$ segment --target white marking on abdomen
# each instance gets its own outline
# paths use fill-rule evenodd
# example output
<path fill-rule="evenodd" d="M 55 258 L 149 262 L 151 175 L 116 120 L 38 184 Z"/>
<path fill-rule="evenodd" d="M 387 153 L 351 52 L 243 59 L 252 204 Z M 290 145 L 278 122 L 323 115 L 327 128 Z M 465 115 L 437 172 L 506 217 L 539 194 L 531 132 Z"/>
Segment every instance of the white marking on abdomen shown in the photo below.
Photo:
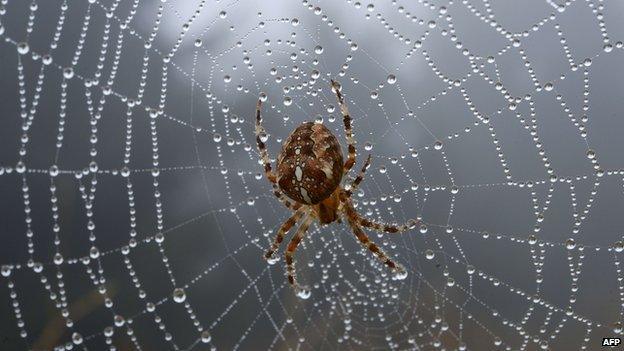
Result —
<path fill-rule="evenodd" d="M 302 179 L 303 172 L 300 166 L 297 166 L 295 170 L 295 174 L 297 181 L 301 181 Z"/>
<path fill-rule="evenodd" d="M 325 174 L 326 178 L 331 179 L 333 178 L 333 173 L 331 167 L 330 167 L 326 164 L 324 164 L 321 169 Z"/>
<path fill-rule="evenodd" d="M 306 203 L 311 203 L 311 199 L 309 197 L 306 189 L 302 187 L 301 189 L 300 187 L 300 192 L 303 198 Z"/>

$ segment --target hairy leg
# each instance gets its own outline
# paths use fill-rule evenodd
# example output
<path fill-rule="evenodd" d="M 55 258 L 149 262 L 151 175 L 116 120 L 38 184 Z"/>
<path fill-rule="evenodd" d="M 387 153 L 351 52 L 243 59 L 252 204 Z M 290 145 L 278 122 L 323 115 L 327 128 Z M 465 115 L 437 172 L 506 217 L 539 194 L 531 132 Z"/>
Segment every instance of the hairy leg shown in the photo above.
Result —
<path fill-rule="evenodd" d="M 396 273 L 400 275 L 404 275 L 405 271 L 404 267 L 396 263 L 392 260 L 382 251 L 380 247 L 370 240 L 368 236 L 364 232 L 361 227 L 357 222 L 356 218 L 348 214 L 347 215 L 347 219 L 350 226 L 352 230 L 356 237 L 362 245 L 370 251 L 382 262 Z"/>
<path fill-rule="evenodd" d="M 297 283 L 294 261 L 294 254 L 298 246 L 302 240 L 304 236 L 312 222 L 313 216 L 307 215 L 291 240 L 289 244 L 285 253 L 285 258 L 287 266 L 287 277 L 288 281 L 294 289 L 298 292 L 304 289 Z"/>
<path fill-rule="evenodd" d="M 349 198 L 358 187 L 359 185 L 362 181 L 366 172 L 370 166 L 371 160 L 371 155 L 369 154 L 360 172 L 356 178 L 351 182 L 351 186 L 349 190 L 345 190 L 345 194 L 346 193 Z"/>
<path fill-rule="evenodd" d="M 352 126 L 352 119 L 349 114 L 348 108 L 340 91 L 340 84 L 332 79 L 331 84 L 334 91 L 337 97 L 340 109 L 343 116 L 343 119 L 348 147 L 348 156 L 347 160 L 344 165 L 344 173 L 346 173 L 352 168 L 355 163 L 356 152 L 355 145 L 355 141 L 353 137 Z"/>
<path fill-rule="evenodd" d="M 267 250 L 264 256 L 265 260 L 270 260 L 273 258 L 273 254 L 278 250 L 279 246 L 282 242 L 286 233 L 293 227 L 306 212 L 305 207 L 301 207 L 289 218 L 281 225 L 277 232 L 273 242 L 270 249 Z"/>
<path fill-rule="evenodd" d="M 394 233 L 399 233 L 404 232 L 415 227 L 420 221 L 413 219 L 408 220 L 405 224 L 399 225 L 391 225 L 374 221 L 369 219 L 362 216 L 356 211 L 347 195 L 346 190 L 341 198 L 343 205 L 344 211 L 348 218 L 353 218 L 354 222 L 363 227 L 370 228 L 375 230 L 379 232 Z"/>
<path fill-rule="evenodd" d="M 267 179 L 271 182 L 274 195 L 288 208 L 293 209 L 297 209 L 302 205 L 290 201 L 285 197 L 277 185 L 277 178 L 272 170 L 271 163 L 265 143 L 262 139 L 266 132 L 262 124 L 261 111 L 262 101 L 258 100 L 256 108 L 256 113 L 255 132 L 257 145 L 264 167 L 264 171 Z"/>

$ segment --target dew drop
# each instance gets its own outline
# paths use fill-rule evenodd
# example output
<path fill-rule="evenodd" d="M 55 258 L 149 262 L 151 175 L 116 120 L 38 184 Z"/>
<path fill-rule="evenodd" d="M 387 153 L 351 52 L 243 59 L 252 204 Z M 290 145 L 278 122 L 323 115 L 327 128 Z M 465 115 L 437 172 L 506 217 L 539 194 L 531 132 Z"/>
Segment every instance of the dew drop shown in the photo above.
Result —
<path fill-rule="evenodd" d="M 300 298 L 304 300 L 308 299 L 311 295 L 311 291 L 307 288 L 303 287 L 298 289 L 296 295 Z"/>
<path fill-rule="evenodd" d="M 24 55 L 28 53 L 29 51 L 29 47 L 28 43 L 24 42 L 21 42 L 17 44 L 17 50 L 19 54 Z"/>
<path fill-rule="evenodd" d="M 572 250 L 576 247 L 576 243 L 574 239 L 571 238 L 566 241 L 566 247 L 568 250 Z"/>
<path fill-rule="evenodd" d="M 404 280 L 407 278 L 408 274 L 406 270 L 402 268 L 399 269 L 398 269 L 394 272 L 393 276 L 395 280 Z"/>
<path fill-rule="evenodd" d="M 185 301 L 186 299 L 186 295 L 184 289 L 180 288 L 176 288 L 173 292 L 173 300 L 177 303 L 181 303 Z"/>
<path fill-rule="evenodd" d="M 435 254 L 433 250 L 429 249 L 428 248 L 425 252 L 425 256 L 428 260 L 432 260 L 435 256 Z"/>
<path fill-rule="evenodd" d="M 75 331 L 72 335 L 72 341 L 75 345 L 79 345 L 83 343 L 83 339 L 82 335 L 76 332 Z"/>
<path fill-rule="evenodd" d="M 67 67 L 63 69 L 63 75 L 65 79 L 70 79 L 74 77 L 74 71 L 72 67 Z"/>
<path fill-rule="evenodd" d="M 202 343 L 209 343 L 212 339 L 212 337 L 209 331 L 207 330 L 203 330 L 201 334 L 201 339 Z"/>

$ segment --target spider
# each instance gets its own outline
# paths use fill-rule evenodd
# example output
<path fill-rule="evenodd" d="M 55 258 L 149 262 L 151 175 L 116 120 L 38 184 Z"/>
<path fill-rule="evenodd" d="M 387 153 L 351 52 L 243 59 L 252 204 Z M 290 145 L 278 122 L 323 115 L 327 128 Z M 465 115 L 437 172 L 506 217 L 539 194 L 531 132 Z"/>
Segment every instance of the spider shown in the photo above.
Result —
<path fill-rule="evenodd" d="M 351 200 L 352 195 L 362 181 L 365 173 L 370 166 L 371 158 L 370 153 L 357 177 L 346 187 L 341 186 L 342 177 L 349 172 L 356 162 L 356 151 L 350 116 L 342 94 L 340 84 L 331 79 L 331 86 L 337 97 L 343 119 L 348 150 L 347 160 L 343 162 L 343 156 L 340 143 L 328 128 L 319 123 L 305 122 L 298 126 L 285 141 L 278 156 L 276 174 L 273 170 L 266 146 L 267 136 L 262 123 L 261 113 L 262 99 L 257 101 L 255 131 L 258 149 L 263 163 L 266 177 L 271 184 L 275 196 L 288 208 L 295 212 L 279 228 L 271 246 L 263 257 L 272 265 L 278 260 L 274 255 L 290 229 L 298 223 L 302 222 L 287 247 L 285 254 L 287 280 L 301 298 L 309 298 L 309 290 L 298 284 L 295 271 L 294 255 L 297 248 L 314 219 L 322 226 L 336 221 L 341 223 L 341 217 L 345 218 L 359 242 L 394 272 L 394 278 L 403 279 L 407 276 L 404 267 L 394 262 L 365 234 L 362 227 L 370 228 L 380 232 L 399 233 L 415 227 L 418 221 L 412 220 L 399 226 L 375 222 L 360 215 L 356 210 Z"/>

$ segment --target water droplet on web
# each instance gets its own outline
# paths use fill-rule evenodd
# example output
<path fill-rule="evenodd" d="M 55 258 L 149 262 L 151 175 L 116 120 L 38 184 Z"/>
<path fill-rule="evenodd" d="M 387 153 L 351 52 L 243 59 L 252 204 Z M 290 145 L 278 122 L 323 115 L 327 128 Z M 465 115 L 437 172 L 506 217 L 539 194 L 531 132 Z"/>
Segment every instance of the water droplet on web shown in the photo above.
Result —
<path fill-rule="evenodd" d="M 266 143 L 267 142 L 269 137 L 267 136 L 269 135 L 264 132 L 261 132 L 259 135 L 260 140 L 264 143 Z"/>
<path fill-rule="evenodd" d="M 390 84 L 395 84 L 397 79 L 395 75 L 391 74 L 387 76 L 387 83 Z"/>
<path fill-rule="evenodd" d="M 291 21 L 291 25 L 295 27 L 299 25 L 299 21 L 298 18 L 293 18 Z"/>
<path fill-rule="evenodd" d="M 97 259 L 100 255 L 100 253 L 97 247 L 94 246 L 90 248 L 89 255 L 92 259 Z"/>
<path fill-rule="evenodd" d="M 227 83 L 231 82 L 231 76 L 227 75 L 226 74 L 223 78 L 224 82 Z"/>
<path fill-rule="evenodd" d="M 72 335 L 72 341 L 75 345 L 79 345 L 83 343 L 83 339 L 82 335 L 76 332 L 75 331 Z"/>
<path fill-rule="evenodd" d="M 279 260 L 279 256 L 275 255 L 273 255 L 267 259 L 267 263 L 270 265 L 275 265 Z"/>
<path fill-rule="evenodd" d="M 405 280 L 406 277 L 407 279 L 407 272 L 405 269 L 401 268 L 394 271 L 394 276 L 393 274 L 394 279 L 399 280 Z"/>
<path fill-rule="evenodd" d="M 285 96 L 283 100 L 283 104 L 286 106 L 290 106 L 292 103 L 292 98 L 288 96 Z"/>
<path fill-rule="evenodd" d="M 296 295 L 300 298 L 304 300 L 308 299 L 311 295 L 311 290 L 305 287 L 303 287 L 298 289 Z"/>
<path fill-rule="evenodd" d="M 379 97 L 379 93 L 376 91 L 372 91 L 370 94 L 371 99 L 375 100 Z"/>
<path fill-rule="evenodd" d="M 614 247 L 615 251 L 619 253 L 624 251 L 624 242 L 620 241 L 617 241 L 614 245 Z"/>
<path fill-rule="evenodd" d="M 202 40 L 199 38 L 197 38 L 194 42 L 195 47 L 201 47 L 202 45 Z"/>
<path fill-rule="evenodd" d="M 24 55 L 28 53 L 29 51 L 29 47 L 28 43 L 24 42 L 21 42 L 17 44 L 17 50 L 19 54 Z"/>
<path fill-rule="evenodd" d="M 173 292 L 173 298 L 174 302 L 179 303 L 183 303 L 186 299 L 186 295 L 184 289 L 180 288 L 176 288 Z"/>
<path fill-rule="evenodd" d="M 315 45 L 314 51 L 316 54 L 320 54 L 319 55 L 323 53 L 323 51 L 324 51 L 322 46 L 318 45 L 316 47 Z"/>
<path fill-rule="evenodd" d="M 434 149 L 437 150 L 441 150 L 443 146 L 443 145 L 442 141 L 438 140 L 436 141 L 435 141 L 434 145 Z"/>
<path fill-rule="evenodd" d="M 428 260 L 432 260 L 435 256 L 434 250 L 433 252 L 431 249 L 427 249 L 425 252 L 425 256 Z"/>
<path fill-rule="evenodd" d="M 537 237 L 534 235 L 529 235 L 528 239 L 528 243 L 531 245 L 535 245 L 537 242 Z"/>
<path fill-rule="evenodd" d="M 60 253 L 56 253 L 53 258 L 53 262 L 57 265 L 61 265 L 63 262 L 63 257 Z"/>
<path fill-rule="evenodd" d="M 8 265 L 2 265 L 1 269 L 0 267 L 0 272 L 3 277 L 9 277 L 11 274 L 12 270 L 10 266 Z"/>
<path fill-rule="evenodd" d="M 73 78 L 74 74 L 74 71 L 72 67 L 67 67 L 63 69 L 63 75 L 65 79 L 69 79 Z"/>
<path fill-rule="evenodd" d="M 115 315 L 114 318 L 114 323 L 116 327 L 121 327 L 125 324 L 125 320 L 123 316 L 119 315 Z"/>
<path fill-rule="evenodd" d="M 227 13 L 226 11 L 222 11 L 219 13 L 219 17 L 222 19 L 225 19 L 227 17 Z"/>
<path fill-rule="evenodd" d="M 571 238 L 566 241 L 566 248 L 569 250 L 571 250 L 575 248 L 576 247 L 576 243 L 574 239 Z"/>
<path fill-rule="evenodd" d="M 590 159 L 594 159 L 596 155 L 594 150 L 592 149 L 588 149 L 586 153 L 587 158 Z"/>
<path fill-rule="evenodd" d="M 205 330 L 201 332 L 201 339 L 202 343 L 209 343 L 212 339 L 211 333 L 207 330 Z"/>

